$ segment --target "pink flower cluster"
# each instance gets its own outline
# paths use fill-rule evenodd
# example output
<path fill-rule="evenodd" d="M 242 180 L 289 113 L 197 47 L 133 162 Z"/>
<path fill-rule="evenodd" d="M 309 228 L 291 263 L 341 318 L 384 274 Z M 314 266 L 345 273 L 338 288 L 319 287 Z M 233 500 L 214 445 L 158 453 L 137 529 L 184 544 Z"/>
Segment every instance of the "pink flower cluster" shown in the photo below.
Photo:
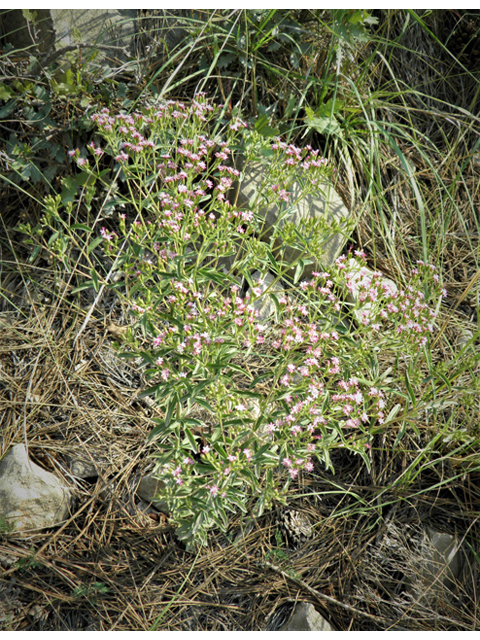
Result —
<path fill-rule="evenodd" d="M 412 270 L 416 280 L 399 291 L 392 283 L 384 278 L 381 272 L 372 272 L 366 268 L 362 255 L 357 260 L 343 255 L 335 262 L 341 276 L 339 282 L 358 298 L 362 324 L 378 331 L 382 321 L 394 322 L 396 334 L 410 342 L 422 346 L 427 343 L 428 337 L 433 331 L 436 314 L 425 301 L 425 295 L 420 289 L 413 286 L 416 281 L 420 287 L 420 278 L 424 279 L 433 273 L 433 279 L 439 289 L 438 278 L 435 266 L 426 264 L 422 261 L 418 261 L 419 269 Z M 439 295 L 443 297 L 444 291 L 439 291 Z"/>

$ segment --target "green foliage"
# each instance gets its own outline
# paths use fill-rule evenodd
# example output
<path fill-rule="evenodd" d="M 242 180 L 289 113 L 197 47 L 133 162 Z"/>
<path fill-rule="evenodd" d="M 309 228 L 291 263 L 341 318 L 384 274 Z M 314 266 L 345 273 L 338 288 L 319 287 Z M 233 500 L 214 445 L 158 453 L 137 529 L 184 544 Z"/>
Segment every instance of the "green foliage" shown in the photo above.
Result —
<path fill-rule="evenodd" d="M 0 536 L 10 533 L 14 531 L 15 527 L 14 523 L 8 521 L 3 518 L 0 518 Z"/>
<path fill-rule="evenodd" d="M 34 558 L 36 553 L 34 549 L 30 547 L 30 555 L 24 558 L 21 558 L 17 561 L 16 566 L 20 571 L 26 571 L 30 569 L 36 569 L 41 567 L 41 563 Z"/>
<path fill-rule="evenodd" d="M 85 584 L 81 583 L 74 588 L 72 592 L 72 596 L 77 600 L 87 600 L 90 604 L 95 605 L 100 597 L 108 593 L 109 589 L 104 583 L 100 582 L 94 582 L 89 584 Z"/>
<path fill-rule="evenodd" d="M 378 273 L 369 275 L 361 256 L 344 256 L 300 284 L 296 293 L 277 293 L 276 323 L 260 323 L 257 306 L 266 296 L 262 278 L 252 278 L 254 270 L 266 276 L 269 269 L 288 289 L 300 281 L 304 267 L 329 236 L 340 231 L 331 223 L 298 222 L 294 228 L 282 219 L 332 173 L 326 161 L 312 148 L 303 149 L 249 130 L 239 117 L 223 122 L 223 137 L 210 135 L 220 113 L 200 93 L 188 107 L 178 102 L 156 103 L 132 114 L 112 114 L 107 107 L 92 116 L 98 129 L 96 140 L 87 145 L 88 158 L 78 149 L 69 152 L 81 172 L 107 187 L 112 197 L 126 208 L 113 229 L 72 223 L 73 200 L 61 214 L 62 195 L 46 197 L 40 237 L 60 265 L 72 270 L 71 257 L 80 248 L 96 291 L 108 285 L 112 272 L 121 271 L 121 279 L 113 286 L 129 305 L 133 322 L 126 340 L 124 356 L 141 357 L 151 386 L 147 389 L 165 413 L 149 437 L 158 445 L 157 470 L 166 486 L 165 495 L 178 538 L 190 549 L 206 543 L 209 528 L 227 529 L 231 512 L 246 511 L 253 498 L 253 513 L 258 517 L 275 502 L 284 503 L 288 488 L 300 473 L 313 471 L 313 456 L 332 472 L 331 452 L 340 448 L 360 456 L 369 469 L 372 434 L 394 420 L 416 383 L 411 379 L 387 381 L 387 372 L 374 372 L 369 365 L 371 353 L 401 346 L 410 357 L 418 357 L 419 345 L 427 348 L 434 315 L 426 303 L 438 299 L 440 285 L 434 268 L 422 263 L 415 271 L 406 293 L 399 296 L 383 284 Z M 261 184 L 245 208 L 240 210 L 227 199 L 234 181 L 243 177 L 231 156 L 236 148 L 248 162 L 265 167 Z M 360 314 L 358 326 L 336 328 L 346 290 L 359 292 L 353 311 Z M 271 225 L 271 237 L 263 235 L 265 208 L 277 206 L 279 220 Z M 99 248 L 111 265 L 108 275 L 97 268 Z M 105 157 L 114 162 L 115 181 L 104 168 Z M 293 246 L 300 252 L 291 262 L 286 250 Z M 250 283 L 250 291 L 241 298 L 241 281 Z M 263 362 L 256 375 L 250 372 L 253 360 Z M 289 190 L 295 178 L 299 186 L 294 198 Z M 233 260 L 222 270 L 220 266 L 228 256 Z M 418 291 L 431 282 L 427 295 Z"/>

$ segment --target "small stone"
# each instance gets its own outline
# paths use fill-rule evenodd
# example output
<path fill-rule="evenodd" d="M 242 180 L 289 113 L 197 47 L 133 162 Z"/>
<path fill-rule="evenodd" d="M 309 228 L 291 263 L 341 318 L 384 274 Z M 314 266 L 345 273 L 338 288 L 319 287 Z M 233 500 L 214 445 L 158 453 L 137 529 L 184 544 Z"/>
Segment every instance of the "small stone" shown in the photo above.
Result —
<path fill-rule="evenodd" d="M 31 461 L 23 444 L 17 444 L 10 449 L 0 462 L 0 519 L 12 526 L 13 531 L 37 530 L 58 525 L 68 517 L 71 496 L 68 487 L 64 486 L 55 475 L 46 471 Z"/>
<path fill-rule="evenodd" d="M 446 588 L 451 589 L 456 579 L 460 576 L 463 566 L 463 557 L 458 540 L 453 535 L 437 531 L 429 527 L 426 531 L 422 544 L 422 554 L 423 558 L 422 565 L 422 573 L 425 581 L 432 584 L 440 578 L 440 580 Z"/>
<path fill-rule="evenodd" d="M 35 620 L 37 620 L 42 616 L 43 610 L 38 604 L 36 604 L 30 608 L 27 615 Z"/>
<path fill-rule="evenodd" d="M 304 602 L 299 602 L 296 606 L 293 614 L 289 622 L 280 629 L 282 631 L 333 631 L 331 626 L 317 611 L 312 604 Z"/>
<path fill-rule="evenodd" d="M 162 492 L 165 488 L 165 483 L 152 475 L 148 474 L 141 479 L 136 490 L 137 495 L 148 503 L 150 503 L 159 511 L 166 513 L 168 513 L 168 506 L 166 502 L 161 500 L 156 499 Z"/>
<path fill-rule="evenodd" d="M 79 459 L 73 459 L 70 463 L 70 471 L 72 475 L 82 479 L 91 478 L 97 478 L 99 475 L 96 463 Z"/>

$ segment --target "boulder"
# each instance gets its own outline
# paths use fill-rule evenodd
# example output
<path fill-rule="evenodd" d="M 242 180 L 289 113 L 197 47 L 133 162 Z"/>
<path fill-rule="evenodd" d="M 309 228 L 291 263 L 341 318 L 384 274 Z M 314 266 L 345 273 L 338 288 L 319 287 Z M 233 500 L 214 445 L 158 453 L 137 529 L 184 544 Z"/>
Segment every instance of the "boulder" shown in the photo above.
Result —
<path fill-rule="evenodd" d="M 185 36 L 185 26 L 189 22 L 182 22 L 184 10 L 154 10 L 147 12 L 134 9 L 72 9 L 40 9 L 32 10 L 28 13 L 20 9 L 12 9 L 4 12 L 3 21 L 3 35 L 6 41 L 16 49 L 27 49 L 34 53 L 36 48 L 40 54 L 46 54 L 47 61 L 58 60 L 65 65 L 66 59 L 61 54 L 84 47 L 83 60 L 93 51 L 92 45 L 100 45 L 95 61 L 102 61 L 112 66 L 115 62 L 123 62 L 137 56 L 141 33 L 150 32 L 148 41 L 144 44 L 143 49 L 152 50 L 154 55 L 160 51 L 162 57 L 179 44 Z"/>
<path fill-rule="evenodd" d="M 31 461 L 23 444 L 17 444 L 10 449 L 0 462 L 0 521 L 4 521 L 15 531 L 27 531 L 41 529 L 58 525 L 68 517 L 71 497 L 69 489 L 53 474 L 46 471 Z"/>
<path fill-rule="evenodd" d="M 311 260 L 310 264 L 304 266 L 303 278 L 310 278 L 312 271 L 320 269 L 321 265 L 331 265 L 340 254 L 346 239 L 353 227 L 352 217 L 332 184 L 326 181 L 319 185 L 314 192 L 300 198 L 302 190 L 302 177 L 299 175 L 289 188 L 290 202 L 295 203 L 293 207 L 281 211 L 277 204 L 270 204 L 266 202 L 265 194 L 270 185 L 267 167 L 259 162 L 251 162 L 243 168 L 241 180 L 233 186 L 228 197 L 240 209 L 252 208 L 260 198 L 259 214 L 263 224 L 260 235 L 264 241 L 269 241 L 276 225 L 281 231 L 287 222 L 291 222 L 301 230 L 301 224 L 312 219 L 324 223 L 325 233 L 321 254 L 313 255 L 291 246 L 285 246 L 279 254 L 281 241 L 278 237 L 273 245 L 278 257 L 285 265 L 291 265 L 300 257 Z M 238 168 L 242 168 L 242 160 L 238 164 Z"/>
<path fill-rule="evenodd" d="M 269 318 L 276 315 L 276 305 L 270 293 L 279 294 L 284 294 L 284 289 L 279 281 L 271 273 L 267 273 L 262 279 L 260 272 L 256 271 L 251 275 L 253 283 L 261 290 L 261 297 L 257 297 L 253 303 L 253 307 L 259 312 L 257 320 L 258 323 L 263 324 L 267 322 Z"/>

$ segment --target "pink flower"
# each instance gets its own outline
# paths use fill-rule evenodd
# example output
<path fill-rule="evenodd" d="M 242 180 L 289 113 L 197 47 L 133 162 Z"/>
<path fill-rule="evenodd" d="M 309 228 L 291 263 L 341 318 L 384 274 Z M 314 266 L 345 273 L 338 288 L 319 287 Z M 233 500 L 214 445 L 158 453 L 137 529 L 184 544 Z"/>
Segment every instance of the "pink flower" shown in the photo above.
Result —
<path fill-rule="evenodd" d="M 247 459 L 250 460 L 252 456 L 252 451 L 248 449 L 244 449 L 243 452 Z"/>

